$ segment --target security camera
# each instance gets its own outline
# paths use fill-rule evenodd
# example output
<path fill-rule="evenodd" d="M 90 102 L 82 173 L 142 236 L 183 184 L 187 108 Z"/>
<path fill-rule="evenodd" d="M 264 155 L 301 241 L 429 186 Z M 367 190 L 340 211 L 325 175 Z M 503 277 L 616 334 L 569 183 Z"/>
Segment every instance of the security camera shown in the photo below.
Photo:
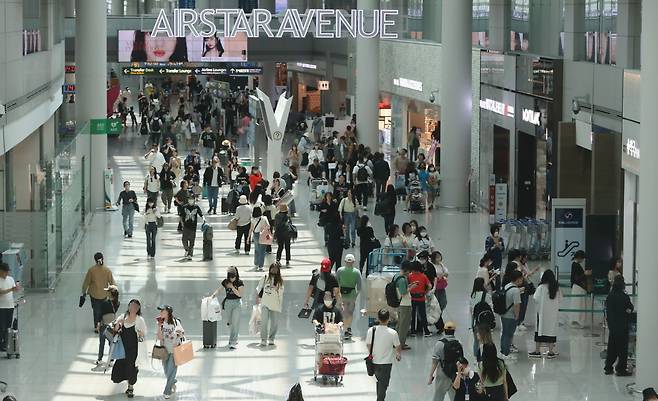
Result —
<path fill-rule="evenodd" d="M 578 101 L 579 100 L 573 99 L 572 102 L 572 111 L 574 115 L 577 115 L 580 111 L 580 105 Z"/>
<path fill-rule="evenodd" d="M 430 103 L 434 103 L 436 100 L 436 94 L 438 94 L 438 90 L 435 90 L 430 93 L 429 99 Z"/>
<path fill-rule="evenodd" d="M 0 104 L 0 118 L 4 116 L 6 110 L 4 105 Z"/>

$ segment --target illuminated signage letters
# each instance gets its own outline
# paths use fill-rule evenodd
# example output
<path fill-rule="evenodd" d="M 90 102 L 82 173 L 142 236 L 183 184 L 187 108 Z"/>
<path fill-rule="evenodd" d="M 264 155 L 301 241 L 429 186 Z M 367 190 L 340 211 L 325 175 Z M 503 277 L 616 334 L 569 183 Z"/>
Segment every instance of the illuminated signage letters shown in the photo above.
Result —
<path fill-rule="evenodd" d="M 161 8 L 150 36 L 184 37 L 190 35 L 196 37 L 211 37 L 218 34 L 224 37 L 235 37 L 242 32 L 248 37 L 259 37 L 280 38 L 286 35 L 296 38 L 302 38 L 312 33 L 315 37 L 331 39 L 346 37 L 397 39 L 399 34 L 393 29 L 399 10 L 373 10 L 371 14 L 357 9 L 348 13 L 342 10 L 322 9 L 308 9 L 303 16 L 297 9 L 287 9 L 282 15 L 274 15 L 267 9 L 255 9 L 248 13 L 241 9 L 207 9 L 199 10 L 175 8 L 171 19 Z M 215 18 L 222 17 L 224 22 L 221 27 L 215 26 Z M 278 23 L 274 28 L 272 19 L 278 19 Z"/>
<path fill-rule="evenodd" d="M 421 92 L 423 91 L 423 83 L 419 81 L 411 80 L 413 79 L 401 78 L 395 78 L 392 83 L 396 86 Z"/>
<path fill-rule="evenodd" d="M 629 156 L 636 159 L 640 159 L 640 149 L 636 141 L 636 140 L 628 138 L 624 148 L 625 153 Z"/>
<path fill-rule="evenodd" d="M 541 114 L 541 112 L 536 111 L 529 109 L 523 109 L 522 112 L 522 120 L 529 123 L 538 126 L 542 125 L 541 124 L 540 120 Z"/>
<path fill-rule="evenodd" d="M 510 117 L 514 117 L 515 115 L 514 107 L 501 102 L 490 99 L 480 99 L 480 108 L 486 110 L 493 112 L 500 115 Z"/>

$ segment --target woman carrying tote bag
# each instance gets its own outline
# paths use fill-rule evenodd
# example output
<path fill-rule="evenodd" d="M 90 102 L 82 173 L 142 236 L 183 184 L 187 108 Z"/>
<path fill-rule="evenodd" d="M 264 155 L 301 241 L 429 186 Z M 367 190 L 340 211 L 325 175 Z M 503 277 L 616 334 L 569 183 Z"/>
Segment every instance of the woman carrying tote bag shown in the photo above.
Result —
<path fill-rule="evenodd" d="M 157 308 L 161 312 L 157 318 L 158 325 L 157 338 L 165 348 L 167 352 L 167 357 L 162 359 L 162 363 L 165 375 L 167 379 L 163 395 L 165 399 L 169 399 L 172 393 L 176 391 L 176 382 L 177 366 L 174 359 L 174 348 L 178 347 L 183 342 L 184 334 L 184 330 L 179 319 L 176 319 L 173 314 L 173 308 L 168 305 L 162 305 Z"/>

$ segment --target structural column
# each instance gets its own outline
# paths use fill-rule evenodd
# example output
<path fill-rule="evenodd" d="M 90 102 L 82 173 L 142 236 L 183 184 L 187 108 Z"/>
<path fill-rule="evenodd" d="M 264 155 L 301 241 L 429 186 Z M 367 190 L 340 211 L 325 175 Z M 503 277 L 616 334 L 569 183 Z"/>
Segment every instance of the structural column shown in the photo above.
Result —
<path fill-rule="evenodd" d="M 442 137 L 441 158 L 441 205 L 451 207 L 467 207 L 468 199 L 467 179 L 470 171 L 470 139 L 472 108 L 471 45 L 472 0 L 443 0 L 442 51 L 440 74 L 441 124 Z"/>
<path fill-rule="evenodd" d="M 379 38 L 368 39 L 359 37 L 356 41 L 356 95 L 357 133 L 359 142 L 370 148 L 373 153 L 379 151 L 380 144 L 378 126 L 379 78 Z M 363 10 L 367 20 L 367 31 L 371 31 L 373 19 L 371 11 L 379 8 L 379 0 L 358 0 L 357 8 Z"/>
<path fill-rule="evenodd" d="M 437 42 L 441 42 L 442 20 L 441 11 L 442 13 L 442 0 L 423 1 L 423 39 Z"/>
<path fill-rule="evenodd" d="M 82 125 L 92 119 L 106 118 L 106 78 L 107 58 L 106 39 L 98 40 L 107 36 L 107 28 L 105 2 L 100 1 L 76 0 L 76 32 L 75 51 L 77 68 L 76 73 L 76 85 L 77 91 L 76 108 L 77 122 Z M 107 135 L 91 135 L 90 175 L 91 189 L 90 195 L 92 208 L 102 208 L 104 204 L 104 171 L 107 166 Z"/>
<path fill-rule="evenodd" d="M 64 0 L 64 16 L 67 18 L 73 18 L 75 15 L 75 5 L 76 1 L 74 0 Z"/>
<path fill-rule="evenodd" d="M 505 51 L 510 50 L 510 38 L 511 16 L 511 0 L 491 0 L 490 4 L 489 23 L 489 48 L 493 50 Z"/>
<path fill-rule="evenodd" d="M 658 238 L 658 226 L 652 217 L 653 209 L 658 201 L 658 182 L 653 174 L 658 170 L 658 158 L 654 156 L 658 150 L 658 138 L 655 134 L 655 128 L 658 124 L 658 115 L 655 111 L 655 95 L 658 90 L 658 77 L 655 73 L 658 69 L 658 48 L 655 43 L 658 33 L 658 2 L 654 0 L 642 0 L 642 22 L 641 45 L 642 65 L 641 100 L 641 125 L 640 144 L 642 153 L 640 161 L 639 205 L 638 232 L 638 290 L 637 365 L 636 382 L 639 389 L 655 385 L 658 372 L 658 360 L 655 356 L 656 344 L 656 333 L 658 333 L 658 315 L 654 312 L 658 303 L 658 293 L 654 285 L 658 280 L 658 270 L 655 265 L 655 238 Z"/>
<path fill-rule="evenodd" d="M 586 45 L 584 37 L 586 31 L 585 24 L 585 0 L 565 0 L 564 7 L 565 5 L 564 44 L 564 59 L 577 61 L 586 59 Z"/>

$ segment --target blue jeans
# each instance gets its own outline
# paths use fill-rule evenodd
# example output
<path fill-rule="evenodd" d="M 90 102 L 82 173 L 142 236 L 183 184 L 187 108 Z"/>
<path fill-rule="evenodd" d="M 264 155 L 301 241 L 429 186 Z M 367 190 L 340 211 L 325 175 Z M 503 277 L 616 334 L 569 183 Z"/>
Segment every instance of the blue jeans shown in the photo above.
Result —
<path fill-rule="evenodd" d="M 241 309 L 242 303 L 241 299 L 227 299 L 225 302 L 224 308 L 226 315 L 226 321 L 229 326 L 229 345 L 237 345 L 238 341 L 239 328 L 240 324 L 241 316 Z"/>
<path fill-rule="evenodd" d="M 264 341 L 268 340 L 273 342 L 278 329 L 278 320 L 281 312 L 274 311 L 264 306 L 261 306 L 261 340 Z"/>
<path fill-rule="evenodd" d="M 133 227 L 135 210 L 133 204 L 128 204 L 123 206 L 122 211 L 123 222 L 124 234 L 129 235 L 133 235 Z"/>
<path fill-rule="evenodd" d="M 173 385 L 177 383 L 176 377 L 177 371 L 177 367 L 175 363 L 173 353 L 169 353 L 166 359 L 162 361 L 163 369 L 167 380 L 165 385 L 164 394 L 169 395 L 172 393 L 172 389 Z"/>
<path fill-rule="evenodd" d="M 353 212 L 344 212 L 343 215 L 343 223 L 346 227 L 345 238 L 345 244 L 354 244 L 356 241 L 356 214 Z"/>
<path fill-rule="evenodd" d="M 219 191 L 219 187 L 217 186 L 208 186 L 208 188 L 209 210 L 213 210 L 216 213 L 217 204 Z"/>
<path fill-rule="evenodd" d="M 146 240 L 147 252 L 148 256 L 155 257 L 156 251 L 156 236 L 158 228 L 157 223 L 153 222 L 149 222 L 146 226 Z"/>
<path fill-rule="evenodd" d="M 259 242 L 260 233 L 254 232 L 253 235 L 254 246 L 255 250 L 254 257 L 254 266 L 261 268 L 265 265 L 264 264 L 266 249 L 266 245 L 261 245 Z"/>
<path fill-rule="evenodd" d="M 503 355 L 509 355 L 515 331 L 517 327 L 517 322 L 515 318 L 511 318 L 501 317 L 502 326 L 501 343 L 500 350 Z"/>

